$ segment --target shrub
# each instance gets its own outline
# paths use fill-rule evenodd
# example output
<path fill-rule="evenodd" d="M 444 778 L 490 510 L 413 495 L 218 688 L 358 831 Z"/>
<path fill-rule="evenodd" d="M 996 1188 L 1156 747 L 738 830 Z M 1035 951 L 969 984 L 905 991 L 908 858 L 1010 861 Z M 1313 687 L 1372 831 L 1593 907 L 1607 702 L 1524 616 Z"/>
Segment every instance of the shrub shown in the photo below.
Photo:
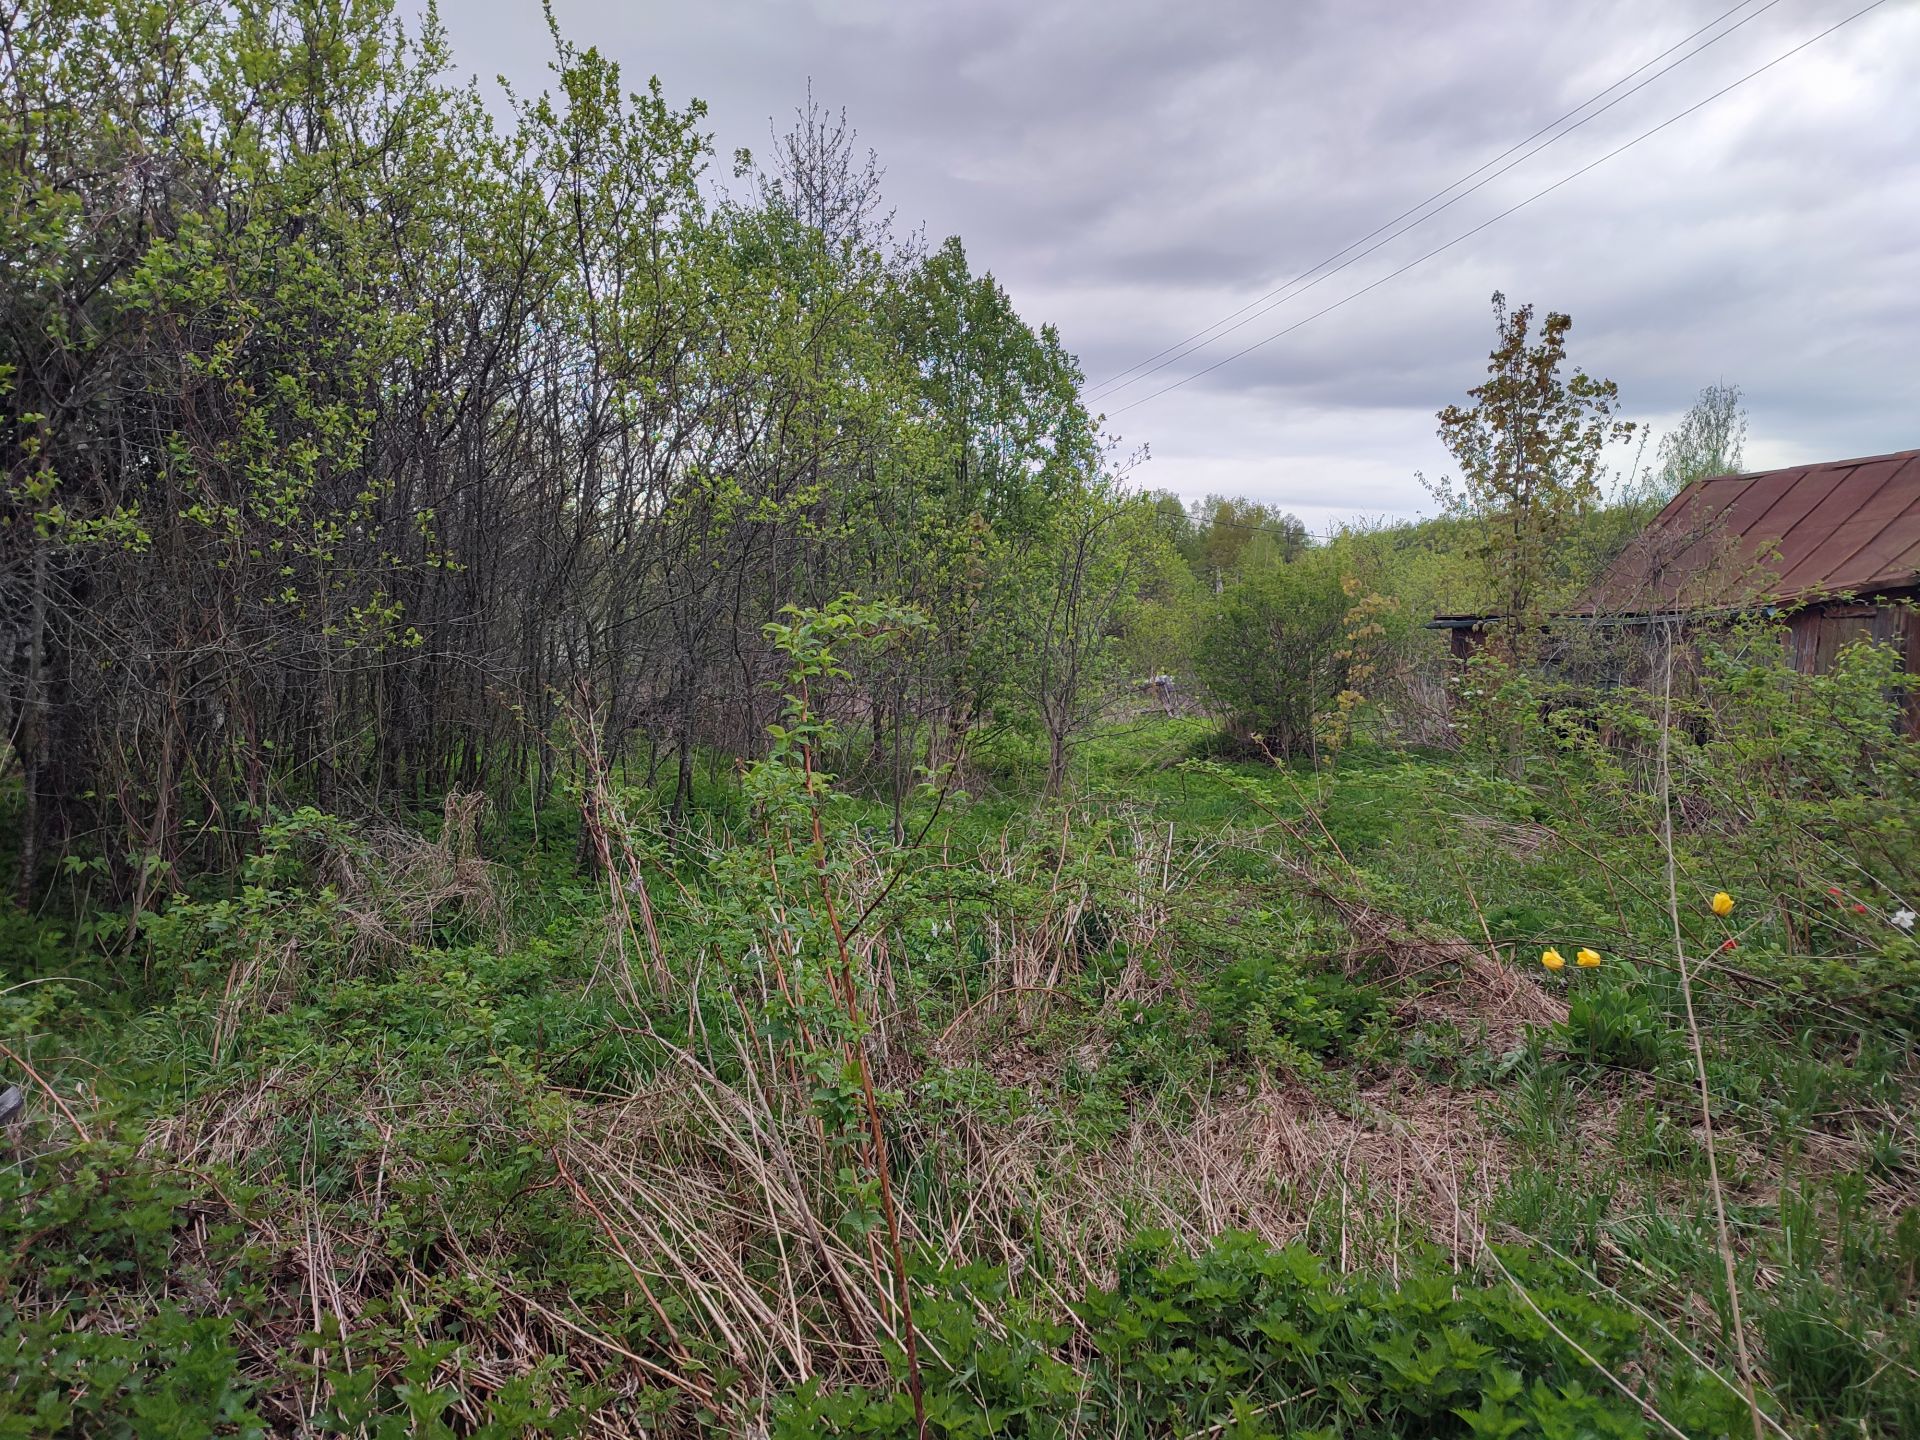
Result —
<path fill-rule="evenodd" d="M 1344 686 L 1345 617 L 1349 603 L 1329 556 L 1310 551 L 1297 561 L 1264 565 L 1235 581 L 1216 599 L 1201 623 L 1195 665 L 1203 695 L 1238 741 L 1259 740 L 1280 756 L 1308 753 L 1314 747 L 1316 718 L 1328 710 Z"/>

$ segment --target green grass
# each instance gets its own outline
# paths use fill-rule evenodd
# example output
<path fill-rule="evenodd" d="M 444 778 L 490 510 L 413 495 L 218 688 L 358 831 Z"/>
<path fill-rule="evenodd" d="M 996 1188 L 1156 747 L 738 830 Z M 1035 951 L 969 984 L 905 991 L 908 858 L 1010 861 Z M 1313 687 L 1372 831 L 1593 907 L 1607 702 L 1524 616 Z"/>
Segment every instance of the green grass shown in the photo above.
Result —
<path fill-rule="evenodd" d="M 913 1254 L 936 1434 L 1638 1434 L 1645 1415 L 1540 1328 L 1472 1231 L 1502 1243 L 1520 1283 L 1693 1434 L 1746 1423 L 1731 1390 L 1724 1293 L 1656 849 L 1575 759 L 1522 786 L 1475 759 L 1357 746 L 1329 768 L 1188 764 L 1208 748 L 1201 723 L 1150 721 L 1090 739 L 1068 802 L 1035 806 L 1031 754 L 1005 741 L 966 793 L 908 815 L 919 849 L 894 850 L 887 804 L 851 793 L 828 806 L 829 872 L 849 920 L 876 900 L 858 951 L 897 1192 L 926 1240 Z M 784 1433 L 909 1434 L 897 1349 L 860 1344 L 832 1287 L 852 1283 L 885 1315 L 883 1227 L 860 1095 L 823 967 L 834 955 L 804 842 L 766 862 L 768 823 L 702 774 L 684 838 L 645 867 L 671 989 L 650 989 L 642 934 L 609 928 L 605 882 L 576 871 L 577 816 L 496 814 L 480 837 L 500 918 L 432 858 L 311 813 L 286 819 L 251 873 L 127 920 L 93 908 L 1 917 L 0 1037 L 68 1099 L 90 1140 L 39 1101 L 0 1192 L 0 1434 L 153 1434 L 164 1411 L 196 1433 L 263 1433 L 319 1410 L 341 1434 L 566 1432 L 596 1410 L 690 1433 L 765 1412 Z M 1749 903 L 1736 974 L 1704 969 L 1696 986 L 1745 1302 L 1767 1402 L 1798 1432 L 1902 1434 L 1919 1404 L 1910 962 L 1894 936 L 1872 983 L 1822 981 L 1862 961 L 1791 944 L 1784 910 Z M 1568 1019 L 1494 1045 L 1500 996 L 1359 934 L 1298 880 L 1303 864 L 1333 893 L 1406 919 L 1405 935 L 1490 941 L 1512 981 L 1565 997 Z M 1778 847 L 1734 827 L 1685 838 L 1686 884 L 1785 894 Z M 1430 1209 L 1408 1133 L 1446 1161 L 1470 1227 Z M 1540 972 L 1543 945 L 1602 950 L 1600 971 Z M 1706 951 L 1719 923 L 1690 903 L 1689 944 Z M 643 828 L 661 798 L 627 790 L 621 801 Z M 692 1396 L 622 1354 L 698 1379 Z M 1719 1376 L 1643 1321 L 1655 1315 Z M 1213 1238 L 1250 1220 L 1265 1240 Z"/>

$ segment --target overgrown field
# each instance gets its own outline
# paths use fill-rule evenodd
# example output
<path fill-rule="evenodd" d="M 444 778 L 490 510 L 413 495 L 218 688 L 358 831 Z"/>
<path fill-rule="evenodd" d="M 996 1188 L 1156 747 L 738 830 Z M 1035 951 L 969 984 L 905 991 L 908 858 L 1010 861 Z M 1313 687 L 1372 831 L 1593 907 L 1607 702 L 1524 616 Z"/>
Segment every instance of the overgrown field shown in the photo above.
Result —
<path fill-rule="evenodd" d="M 1208 725 L 1167 719 L 1113 725 L 1084 756 L 1070 800 L 1036 802 L 1044 741 L 1003 732 L 978 740 L 961 781 L 923 791 L 896 846 L 889 811 L 818 768 L 854 756 L 796 698 L 766 760 L 697 788 L 691 822 L 670 845 L 651 795 L 616 782 L 585 745 L 569 803 L 502 815 L 471 794 L 401 827 L 289 812 L 270 823 L 243 879 L 129 916 L 88 906 L 88 867 L 74 865 L 65 910 L 1 921 L 0 1061 L 29 1094 L 0 1171 L 0 1435 L 915 1434 L 914 1373 L 931 1434 L 1061 1436 L 1914 1434 L 1920 1427 L 1914 1034 L 1920 963 L 1900 887 L 1915 878 L 1913 747 L 1892 737 L 1881 662 L 1865 651 L 1833 677 L 1794 679 L 1762 654 L 1724 657 L 1669 727 L 1675 905 L 1662 840 L 1661 696 L 1625 691 L 1556 708 L 1514 676 L 1490 675 L 1457 754 L 1355 744 L 1322 770 L 1206 760 Z M 1690 977 L 1740 1313 L 1730 1307 L 1674 928 Z"/>
<path fill-rule="evenodd" d="M 553 29 L 548 89 L 501 97 L 463 79 L 434 8 L 388 0 L 23 0 L 0 16 L 0 975 L 0 1435 L 1222 1437 L 1920 1434 L 1917 747 L 1899 736 L 1900 665 L 1866 646 L 1815 680 L 1785 670 L 1779 634 L 1660 635 L 1673 595 L 1581 603 L 1655 511 L 1696 479 L 1743 470 L 1739 387 L 1714 384 L 1630 474 L 1606 466 L 1631 430 L 1617 384 L 1575 363 L 1567 313 L 1495 293 L 1486 378 L 1434 411 L 1455 472 L 1430 483 L 1437 519 L 1310 535 L 1274 503 L 1139 490 L 1140 440 L 1112 435 L 1075 354 L 954 238 L 894 226 L 878 159 L 813 98 L 762 155 L 717 152 L 705 104 Z M 1435 613 L 1504 616 L 1464 674 L 1423 627 Z M 1767 609 L 1770 559 L 1727 536 L 1729 584 L 1724 606 Z M 1271 485 L 1321 494 L 1278 458 Z"/>

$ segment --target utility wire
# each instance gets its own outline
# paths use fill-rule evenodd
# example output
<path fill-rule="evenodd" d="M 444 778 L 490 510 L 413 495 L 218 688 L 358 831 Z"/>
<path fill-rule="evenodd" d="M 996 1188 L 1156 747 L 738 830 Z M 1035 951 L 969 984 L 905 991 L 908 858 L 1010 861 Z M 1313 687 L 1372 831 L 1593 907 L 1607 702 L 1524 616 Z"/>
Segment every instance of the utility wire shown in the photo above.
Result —
<path fill-rule="evenodd" d="M 1103 393 L 1110 397 L 1185 357 L 1196 352 L 1315 287 L 1404 234 L 1438 216 L 1446 210 L 1553 145 L 1727 37 L 1781 2 L 1772 0 L 1624 92 L 1519 156 L 1425 213 L 1400 224 L 1442 196 L 1494 166 L 1626 82 L 1729 17 L 1752 0 L 1741 0 L 1740 4 L 1678 42 L 1572 110 L 1453 183 L 1290 280 L 1229 315 L 1090 390 L 1089 397 L 1097 399 Z M 1293 286 L 1395 225 L 1390 233 L 1294 291 Z M 1134 370 L 1141 371 L 1130 379 L 1124 378 Z"/>
<path fill-rule="evenodd" d="M 1468 230 L 1435 247 L 1355 291 L 1248 346 L 1143 397 L 1116 408 L 1111 414 L 1123 413 L 1193 382 L 1355 300 L 1506 218 L 1664 130 L 1886 3 L 1886 0 L 1873 0 L 1868 4 L 1755 69 L 1585 165 Z"/>

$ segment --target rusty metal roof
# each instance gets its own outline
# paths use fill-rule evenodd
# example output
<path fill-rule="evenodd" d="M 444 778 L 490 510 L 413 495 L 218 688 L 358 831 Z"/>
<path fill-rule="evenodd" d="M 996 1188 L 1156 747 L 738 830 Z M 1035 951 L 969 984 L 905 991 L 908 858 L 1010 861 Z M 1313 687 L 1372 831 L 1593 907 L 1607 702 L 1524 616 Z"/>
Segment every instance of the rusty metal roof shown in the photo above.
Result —
<path fill-rule="evenodd" d="M 1620 554 L 1574 609 L 1583 614 L 1629 613 L 1802 600 L 1835 593 L 1866 594 L 1920 585 L 1920 449 L 1892 454 L 1703 479 L 1685 488 Z"/>

